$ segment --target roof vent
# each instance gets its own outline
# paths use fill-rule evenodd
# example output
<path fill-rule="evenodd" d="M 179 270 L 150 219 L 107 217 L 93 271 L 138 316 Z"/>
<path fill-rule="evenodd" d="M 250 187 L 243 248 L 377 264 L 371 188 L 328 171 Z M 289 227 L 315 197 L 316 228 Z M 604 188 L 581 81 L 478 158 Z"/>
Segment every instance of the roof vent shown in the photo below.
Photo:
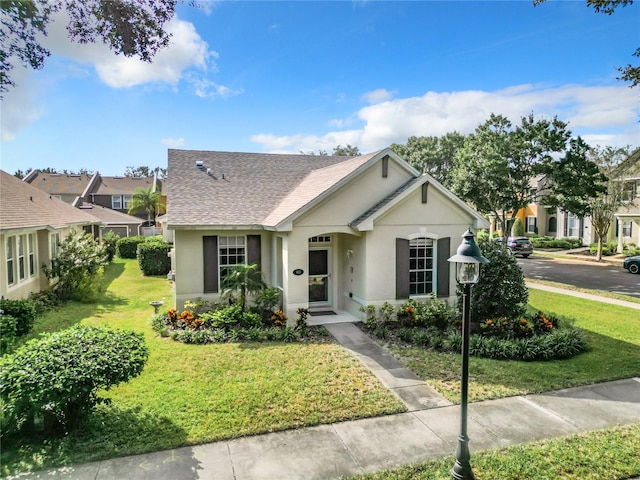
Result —
<path fill-rule="evenodd" d="M 211 168 L 207 168 L 206 173 L 208 174 L 206 175 L 212 176 L 212 172 Z"/>
<path fill-rule="evenodd" d="M 203 166 L 203 161 L 196 161 L 196 167 L 202 169 L 204 165 Z"/>

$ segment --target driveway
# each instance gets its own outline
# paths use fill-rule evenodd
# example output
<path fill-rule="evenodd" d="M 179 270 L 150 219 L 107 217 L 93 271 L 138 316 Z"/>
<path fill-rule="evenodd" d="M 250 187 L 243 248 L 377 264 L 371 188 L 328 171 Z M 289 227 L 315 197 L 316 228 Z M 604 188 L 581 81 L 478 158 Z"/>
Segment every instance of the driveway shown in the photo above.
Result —
<path fill-rule="evenodd" d="M 518 263 L 521 267 L 526 278 L 550 281 L 571 285 L 577 287 L 611 292 L 640 298 L 640 275 L 634 275 L 617 265 L 604 264 L 566 259 L 537 257 L 530 257 L 526 259 L 518 258 Z"/>

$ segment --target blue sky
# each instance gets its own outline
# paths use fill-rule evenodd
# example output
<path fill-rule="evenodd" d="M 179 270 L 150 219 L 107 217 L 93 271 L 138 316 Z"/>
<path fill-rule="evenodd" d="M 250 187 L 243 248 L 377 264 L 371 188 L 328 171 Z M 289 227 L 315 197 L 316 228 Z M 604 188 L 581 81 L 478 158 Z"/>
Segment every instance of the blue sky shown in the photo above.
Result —
<path fill-rule="evenodd" d="M 103 45 L 76 46 L 66 39 L 64 17 L 57 18 L 43 42 L 52 52 L 43 70 L 35 72 L 17 67 L 13 74 L 18 86 L 6 94 L 1 106 L 2 145 L 0 167 L 11 173 L 18 169 L 50 167 L 73 170 L 87 168 L 108 175 L 121 175 L 128 165 L 166 166 L 167 148 L 261 152 L 331 151 L 336 145 L 352 144 L 365 153 L 406 141 L 410 135 L 442 135 L 453 130 L 469 134 L 493 112 L 508 116 L 514 123 L 531 112 L 539 118 L 557 116 L 591 145 L 640 146 L 639 88 L 633 89 L 616 80 L 617 68 L 633 61 L 632 54 L 640 44 L 640 2 L 607 15 L 595 13 L 584 1 L 549 1 L 535 8 L 527 1 L 462 2 L 305 1 L 285 2 L 202 2 L 202 9 L 181 5 L 168 28 L 173 32 L 172 46 L 158 55 L 152 65 L 114 55 Z"/>

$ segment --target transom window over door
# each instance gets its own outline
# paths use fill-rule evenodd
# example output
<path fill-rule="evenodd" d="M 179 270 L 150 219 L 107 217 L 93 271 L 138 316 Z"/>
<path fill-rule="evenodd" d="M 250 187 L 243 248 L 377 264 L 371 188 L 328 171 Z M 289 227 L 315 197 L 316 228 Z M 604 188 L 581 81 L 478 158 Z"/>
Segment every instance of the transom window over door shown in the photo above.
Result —
<path fill-rule="evenodd" d="M 428 238 L 417 238 L 410 241 L 409 246 L 409 291 L 410 295 L 425 295 L 433 292 L 434 254 L 433 240 Z"/>
<path fill-rule="evenodd" d="M 221 283 L 233 266 L 240 265 L 244 265 L 246 262 L 246 238 L 243 236 L 220 236 L 218 241 L 219 253 L 219 278 Z"/>

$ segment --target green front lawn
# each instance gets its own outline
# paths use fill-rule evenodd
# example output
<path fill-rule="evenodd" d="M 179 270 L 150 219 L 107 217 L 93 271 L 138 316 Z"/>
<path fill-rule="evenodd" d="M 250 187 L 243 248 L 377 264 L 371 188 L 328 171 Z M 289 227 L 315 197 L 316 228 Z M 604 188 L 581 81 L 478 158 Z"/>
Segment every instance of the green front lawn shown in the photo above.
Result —
<path fill-rule="evenodd" d="M 2 439 L 2 474 L 121 456 L 298 427 L 401 412 L 405 406 L 352 356 L 338 345 L 331 343 L 310 343 L 300 344 L 262 343 L 187 345 L 156 336 L 147 322 L 153 311 L 148 301 L 165 298 L 166 307 L 171 307 L 172 290 L 166 279 L 159 277 L 142 277 L 136 260 L 116 260 L 105 272 L 106 291 L 97 304 L 70 303 L 38 319 L 32 336 L 78 324 L 137 330 L 144 333 L 151 355 L 142 375 L 102 395 L 112 400 L 110 405 L 101 405 L 73 434 L 53 440 L 34 438 Z"/>
<path fill-rule="evenodd" d="M 471 357 L 469 371 L 469 400 L 474 401 L 539 392 L 624 378 L 640 376 L 640 311 L 593 301 L 531 289 L 529 301 L 530 308 L 576 319 L 575 324 L 585 330 L 589 346 L 588 351 L 566 360 L 528 362 L 504 361 Z M 409 368 L 453 402 L 459 402 L 460 380 L 460 355 L 438 353 L 417 348 L 389 345 L 389 349 Z"/>
<path fill-rule="evenodd" d="M 471 464 L 477 480 L 612 480 L 625 479 L 640 474 L 640 423 L 632 425 L 615 427 L 549 440 L 542 441 L 500 449 L 472 453 Z M 450 480 L 455 457 L 451 456 L 417 464 L 364 475 L 349 477 L 349 480 Z"/>

